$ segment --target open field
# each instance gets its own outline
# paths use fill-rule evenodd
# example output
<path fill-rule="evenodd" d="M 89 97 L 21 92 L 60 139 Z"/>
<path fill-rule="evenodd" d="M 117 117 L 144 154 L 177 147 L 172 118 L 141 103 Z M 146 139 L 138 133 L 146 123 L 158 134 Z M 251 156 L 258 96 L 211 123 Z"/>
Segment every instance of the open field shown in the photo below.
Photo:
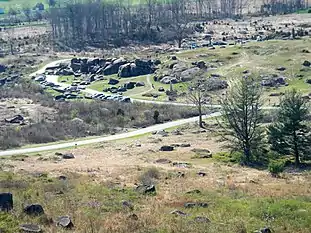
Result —
<path fill-rule="evenodd" d="M 221 162 L 218 152 L 223 151 L 214 134 L 209 132 L 200 132 L 194 126 L 186 126 L 178 129 L 183 135 L 175 136 L 171 132 L 167 138 L 156 135 L 148 135 L 138 138 L 106 143 L 64 151 L 73 153 L 76 158 L 71 160 L 62 160 L 52 152 L 31 156 L 15 156 L 0 160 L 2 169 L 0 179 L 1 190 L 11 191 L 15 199 L 15 215 L 1 213 L 0 226 L 10 233 L 16 232 L 19 225 L 26 222 L 37 223 L 47 232 L 61 232 L 51 221 L 62 215 L 70 215 L 75 226 L 74 232 L 152 232 L 156 233 L 171 232 L 232 232 L 236 233 L 252 232 L 266 226 L 278 233 L 290 233 L 294 232 L 309 233 L 311 221 L 310 197 L 311 193 L 310 172 L 306 171 L 284 173 L 282 178 L 273 178 L 267 171 L 247 168 Z M 46 217 L 33 218 L 23 214 L 20 207 L 24 204 L 39 203 L 45 208 Z M 136 184 L 143 180 L 153 180 L 156 184 L 157 194 L 144 196 L 132 190 Z M 209 149 L 214 154 L 213 158 L 202 159 L 196 158 L 193 148 Z M 190 143 L 190 147 L 177 147 L 173 152 L 159 152 L 160 146 L 174 144 Z M 159 159 L 166 159 L 175 162 L 190 163 L 187 167 L 175 167 L 171 164 L 154 163 Z M 184 203 L 207 203 L 207 207 L 185 208 Z M 189 216 L 175 216 L 169 212 L 178 209 Z M 210 222 L 195 222 L 197 216 L 208 218 Z M 199 194 L 185 194 L 190 190 L 200 190 Z M 133 208 L 122 205 L 122 201 L 131 202 Z M 204 177 L 196 175 L 199 171 L 205 173 Z M 66 176 L 66 180 L 59 180 L 60 175 Z M 178 177 L 182 172 L 184 177 Z M 214 128 L 211 122 L 210 129 Z"/>

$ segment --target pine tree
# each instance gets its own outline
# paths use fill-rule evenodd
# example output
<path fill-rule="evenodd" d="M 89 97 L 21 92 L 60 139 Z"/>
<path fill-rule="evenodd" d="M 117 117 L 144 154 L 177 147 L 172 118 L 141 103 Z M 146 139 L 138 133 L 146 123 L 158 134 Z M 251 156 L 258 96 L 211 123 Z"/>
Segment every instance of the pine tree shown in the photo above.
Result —
<path fill-rule="evenodd" d="M 262 148 L 264 139 L 262 127 L 260 125 L 260 120 L 262 116 L 261 111 L 261 89 L 258 83 L 249 77 L 243 77 L 231 85 L 226 95 L 226 97 L 221 100 L 222 114 L 221 120 L 218 122 L 223 129 L 223 138 L 229 142 L 229 147 L 234 150 L 241 151 L 244 156 L 244 162 L 247 163 L 251 162 L 254 158 L 254 152 L 258 151 Z"/>
<path fill-rule="evenodd" d="M 295 163 L 299 167 L 301 159 L 307 159 L 308 153 L 311 152 L 311 141 L 310 128 L 306 122 L 309 112 L 306 100 L 303 98 L 301 93 L 294 89 L 293 90 L 286 92 L 280 103 L 280 109 L 279 109 L 277 122 L 268 127 L 269 135 L 269 142 L 271 145 L 271 149 L 281 154 L 286 155 L 293 155 L 295 158 Z"/>

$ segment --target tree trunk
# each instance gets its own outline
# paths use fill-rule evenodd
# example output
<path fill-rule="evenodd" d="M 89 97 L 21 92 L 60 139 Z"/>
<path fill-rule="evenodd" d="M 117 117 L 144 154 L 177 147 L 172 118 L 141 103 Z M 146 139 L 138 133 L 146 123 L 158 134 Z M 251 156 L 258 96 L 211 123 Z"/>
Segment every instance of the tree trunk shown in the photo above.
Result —
<path fill-rule="evenodd" d="M 250 161 L 251 157 L 251 153 L 250 146 L 248 142 L 246 142 L 245 145 L 244 150 L 244 154 L 247 165 Z"/>
<path fill-rule="evenodd" d="M 199 118 L 199 127 L 204 128 L 203 124 L 202 115 L 202 107 L 200 102 L 198 106 Z"/>
<path fill-rule="evenodd" d="M 178 38 L 178 48 L 181 48 L 182 40 L 182 38 Z"/>
<path fill-rule="evenodd" d="M 294 142 L 294 147 L 295 161 L 295 165 L 298 167 L 300 164 L 300 159 L 298 147 L 297 140 L 297 136 L 295 131 L 294 133 L 294 138 L 293 136 Z"/>

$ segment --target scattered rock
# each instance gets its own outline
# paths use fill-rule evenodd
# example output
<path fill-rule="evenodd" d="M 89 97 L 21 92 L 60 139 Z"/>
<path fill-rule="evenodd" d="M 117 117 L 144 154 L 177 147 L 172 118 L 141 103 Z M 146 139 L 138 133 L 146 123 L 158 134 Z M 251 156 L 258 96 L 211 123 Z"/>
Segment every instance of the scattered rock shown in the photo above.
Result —
<path fill-rule="evenodd" d="M 185 177 L 185 173 L 179 171 L 177 174 L 177 178 L 184 178 Z"/>
<path fill-rule="evenodd" d="M 132 215 L 131 213 L 128 217 L 129 220 L 132 220 L 137 221 L 138 220 L 138 216 L 137 215 L 133 213 Z"/>
<path fill-rule="evenodd" d="M 173 60 L 177 60 L 177 58 L 174 54 L 173 56 L 171 56 L 172 61 Z"/>
<path fill-rule="evenodd" d="M 30 233 L 34 232 L 38 233 L 43 231 L 41 229 L 40 226 L 33 224 L 23 224 L 20 226 L 20 230 L 25 233 Z"/>
<path fill-rule="evenodd" d="M 110 77 L 108 84 L 111 85 L 115 85 L 119 83 L 119 80 L 111 78 Z"/>
<path fill-rule="evenodd" d="M 302 65 L 308 67 L 310 67 L 311 66 L 311 62 L 306 60 L 305 60 Z"/>
<path fill-rule="evenodd" d="M 199 207 L 203 208 L 207 208 L 208 207 L 208 203 L 195 203 L 189 202 L 191 203 L 185 203 L 184 206 L 186 208 L 193 208 L 198 207 L 199 209 Z"/>
<path fill-rule="evenodd" d="M 146 86 L 145 85 L 145 83 L 141 81 L 136 83 L 136 87 Z"/>
<path fill-rule="evenodd" d="M 133 204 L 128 201 L 122 201 L 122 206 L 126 208 L 129 208 L 131 210 L 135 209 L 134 208 Z"/>
<path fill-rule="evenodd" d="M 272 230 L 270 228 L 266 227 L 263 227 L 265 228 L 261 228 L 260 230 L 255 231 L 255 233 L 272 233 Z"/>
<path fill-rule="evenodd" d="M 155 134 L 160 135 L 164 137 L 168 136 L 168 133 L 164 130 L 159 130 L 161 131 L 156 131 L 152 133 Z"/>
<path fill-rule="evenodd" d="M 44 214 L 44 210 L 42 206 L 39 204 L 33 204 L 26 206 L 23 211 L 24 211 L 25 214 L 33 216 L 37 216 L 42 215 Z"/>
<path fill-rule="evenodd" d="M 277 67 L 276 70 L 279 71 L 285 71 L 286 69 L 287 68 L 280 66 L 282 67 Z"/>
<path fill-rule="evenodd" d="M 198 175 L 202 177 L 206 176 L 206 173 L 201 171 L 197 173 Z"/>
<path fill-rule="evenodd" d="M 167 146 L 165 145 L 161 147 L 160 150 L 161 151 L 173 151 L 174 149 L 174 147 L 172 146 Z"/>
<path fill-rule="evenodd" d="M 10 193 L 0 193 L 0 211 L 9 211 L 13 209 L 13 195 Z"/>
<path fill-rule="evenodd" d="M 187 143 L 183 144 L 180 144 L 180 147 L 191 147 L 191 144 Z"/>
<path fill-rule="evenodd" d="M 184 135 L 179 131 L 181 130 L 176 129 L 171 132 L 173 136 L 174 135 Z"/>
<path fill-rule="evenodd" d="M 70 217 L 68 216 L 60 216 L 56 221 L 56 225 L 60 227 L 62 227 L 66 229 L 70 229 L 74 227 L 74 226 L 72 222 Z"/>
<path fill-rule="evenodd" d="M 62 154 L 62 158 L 65 159 L 73 159 L 76 157 L 71 153 L 65 153 L 67 154 Z"/>
<path fill-rule="evenodd" d="M 272 97 L 277 97 L 282 95 L 282 93 L 280 92 L 278 93 L 272 93 L 268 95 Z"/>
<path fill-rule="evenodd" d="M 166 90 L 162 87 L 159 87 L 158 91 L 160 92 L 164 92 Z"/>
<path fill-rule="evenodd" d="M 147 185 L 141 184 L 143 185 L 138 185 L 135 189 L 138 193 L 145 194 L 154 194 L 156 193 L 156 189 L 154 185 Z"/>
<path fill-rule="evenodd" d="M 67 180 L 67 177 L 63 175 L 61 175 L 57 178 L 60 180 Z"/>
<path fill-rule="evenodd" d="M 154 162 L 156 163 L 163 164 L 167 164 L 172 163 L 172 161 L 168 159 L 164 158 L 163 159 L 159 159 Z"/>
<path fill-rule="evenodd" d="M 6 117 L 5 122 L 13 124 L 20 124 L 24 122 L 24 117 L 21 115 L 17 115 L 11 118 L 7 118 Z"/>
<path fill-rule="evenodd" d="M 180 216 L 184 217 L 189 216 L 187 214 L 179 210 L 175 210 L 171 212 L 170 213 L 176 216 Z"/>
<path fill-rule="evenodd" d="M 202 149 L 197 148 L 190 150 L 195 153 L 197 158 L 211 158 L 212 156 L 211 150 L 210 152 L 208 149 Z"/>
<path fill-rule="evenodd" d="M 186 192 L 186 194 L 201 194 L 201 191 L 197 189 L 193 190 L 191 190 Z"/>
<path fill-rule="evenodd" d="M 197 206 L 197 204 L 195 203 L 185 203 L 184 206 L 186 208 L 193 208 Z"/>
<path fill-rule="evenodd" d="M 190 168 L 191 166 L 191 164 L 186 162 L 173 162 L 173 166 L 175 167 L 182 168 Z"/>
<path fill-rule="evenodd" d="M 307 79 L 306 82 L 306 83 L 311 84 L 311 79 Z"/>
<path fill-rule="evenodd" d="M 210 221 L 207 217 L 199 216 L 197 217 L 196 218 L 195 216 L 194 221 L 201 223 L 209 223 Z"/>

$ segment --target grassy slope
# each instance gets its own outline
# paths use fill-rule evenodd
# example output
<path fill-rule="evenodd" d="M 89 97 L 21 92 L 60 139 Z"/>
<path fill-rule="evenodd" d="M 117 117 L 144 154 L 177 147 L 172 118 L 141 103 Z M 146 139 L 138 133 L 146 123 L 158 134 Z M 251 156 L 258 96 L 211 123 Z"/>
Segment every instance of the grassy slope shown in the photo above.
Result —
<path fill-rule="evenodd" d="M 75 232 L 83 232 L 87 229 L 94 228 L 95 232 L 114 232 L 118 233 L 133 232 L 152 232 L 156 233 L 171 232 L 194 232 L 199 233 L 208 232 L 212 233 L 221 232 L 251 232 L 263 226 L 270 226 L 277 232 L 287 233 L 294 232 L 308 233 L 311 222 L 311 210 L 310 197 L 263 197 L 249 196 L 229 185 L 222 188 L 206 189 L 202 188 L 202 194 L 188 194 L 177 192 L 173 184 L 179 181 L 172 177 L 165 180 L 168 185 L 162 184 L 157 186 L 158 190 L 157 196 L 142 196 L 136 193 L 130 187 L 120 188 L 115 184 L 93 182 L 91 177 L 82 176 L 77 174 L 68 174 L 69 181 L 62 181 L 49 177 L 45 173 L 38 176 L 20 175 L 4 172 L 0 172 L 0 183 L 3 191 L 9 191 L 13 193 L 15 206 L 14 214 L 0 213 L 0 227 L 10 233 L 17 232 L 18 225 L 27 222 L 37 223 L 45 228 L 59 232 L 54 224 L 50 225 L 45 217 L 31 218 L 24 215 L 20 207 L 27 203 L 39 203 L 43 205 L 48 218 L 56 219 L 59 215 L 70 215 L 75 225 Z M 183 203 L 188 202 L 209 202 L 208 208 L 199 208 L 187 209 L 182 207 Z M 176 208 L 189 214 L 189 217 L 175 217 L 168 213 Z M 212 222 L 207 224 L 193 222 L 194 216 L 207 216 Z M 122 200 L 130 201 L 134 206 L 133 212 L 121 206 Z M 127 219 L 132 212 L 139 216 L 138 220 Z M 55 194 L 60 190 L 64 193 L 60 195 Z M 169 173 L 161 177 L 170 177 Z M 169 185 L 173 185 L 168 190 Z M 192 188 L 187 186 L 187 190 Z"/>

